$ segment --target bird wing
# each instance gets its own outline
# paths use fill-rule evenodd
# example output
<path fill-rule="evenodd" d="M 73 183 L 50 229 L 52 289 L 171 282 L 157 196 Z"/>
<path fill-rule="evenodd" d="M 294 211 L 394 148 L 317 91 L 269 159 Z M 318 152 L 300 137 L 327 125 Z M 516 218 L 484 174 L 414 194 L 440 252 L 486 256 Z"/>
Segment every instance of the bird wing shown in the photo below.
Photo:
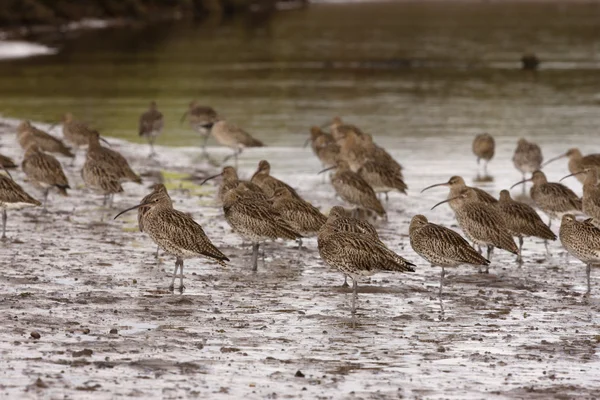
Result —
<path fill-rule="evenodd" d="M 589 154 L 591 155 L 584 156 L 582 159 L 582 166 L 583 168 L 590 167 L 595 167 L 600 166 L 600 154 Z"/>
<path fill-rule="evenodd" d="M 39 153 L 25 159 L 22 164 L 22 169 L 31 179 L 51 185 L 68 188 L 69 184 L 61 165 L 56 158 L 48 154 Z"/>
<path fill-rule="evenodd" d="M 582 211 L 582 201 L 571 189 L 559 183 L 548 183 L 539 186 L 539 193 L 549 198 L 549 201 L 551 201 L 556 212 L 568 212 L 574 210 Z"/>
<path fill-rule="evenodd" d="M 27 203 L 37 205 L 41 205 L 41 203 L 37 200 L 32 197 L 22 189 L 22 187 L 15 182 L 10 178 L 4 175 L 0 175 L 0 203 Z"/>
<path fill-rule="evenodd" d="M 278 212 L 277 212 L 266 202 L 253 199 L 246 199 L 242 198 L 228 206 L 224 206 L 225 217 L 230 225 L 236 230 L 243 232 L 251 231 L 257 236 L 267 237 L 273 240 L 279 238 L 293 240 L 302 237 L 298 233 L 294 231 Z"/>
<path fill-rule="evenodd" d="M 490 261 L 486 259 L 480 254 L 458 233 L 448 228 L 435 224 L 429 223 L 416 231 L 414 237 L 411 236 L 411 244 L 415 250 L 421 254 L 432 250 L 439 254 L 439 256 L 462 263 L 474 265 L 489 265 Z"/>

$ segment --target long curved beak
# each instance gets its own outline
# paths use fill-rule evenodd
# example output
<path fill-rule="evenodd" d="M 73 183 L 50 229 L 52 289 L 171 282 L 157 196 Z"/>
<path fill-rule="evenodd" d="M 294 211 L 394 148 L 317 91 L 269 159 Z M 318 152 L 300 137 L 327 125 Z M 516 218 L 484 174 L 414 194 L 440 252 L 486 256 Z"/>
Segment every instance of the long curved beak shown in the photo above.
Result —
<path fill-rule="evenodd" d="M 0 165 L 4 171 L 13 182 L 14 180 L 12 176 L 8 170 L 6 170 L 8 169 L 3 166 L 5 165 Z"/>
<path fill-rule="evenodd" d="M 142 203 L 135 206 L 129 208 L 118 213 L 113 219 L 116 219 L 123 214 L 129 211 L 142 207 L 150 205 L 147 203 Z"/>
<path fill-rule="evenodd" d="M 310 136 L 305 142 L 303 146 L 303 148 L 306 148 L 311 141 L 312 143 L 312 139 Z"/>
<path fill-rule="evenodd" d="M 543 163 L 541 166 L 542 167 L 550 163 L 559 159 L 567 157 L 566 153 L 561 155 L 557 156 Z"/>
<path fill-rule="evenodd" d="M 188 114 L 188 111 L 185 111 L 180 120 L 180 124 L 182 124 L 186 118 Z"/>
<path fill-rule="evenodd" d="M 581 174 L 587 173 L 587 171 L 578 171 L 580 172 L 573 173 L 563 177 L 558 181 L 560 182 L 569 177 L 575 176 Z"/>
<path fill-rule="evenodd" d="M 99 137 L 100 142 L 101 141 L 110 147 L 112 147 L 110 143 L 105 139 L 103 137 Z"/>
<path fill-rule="evenodd" d="M 329 167 L 322 170 L 317 173 L 320 174 L 334 169 L 338 167 L 336 166 L 331 166 L 333 167 Z"/>
<path fill-rule="evenodd" d="M 223 175 L 221 174 L 223 173 L 219 173 L 219 174 L 209 177 L 206 178 L 199 184 L 202 185 L 208 181 L 218 177 Z"/>
<path fill-rule="evenodd" d="M 427 190 L 436 187 L 442 186 L 446 186 L 450 185 L 446 182 L 444 183 L 440 183 L 429 186 L 421 190 L 421 193 Z"/>
<path fill-rule="evenodd" d="M 434 205 L 431 209 L 432 210 L 439 206 L 440 205 L 445 203 L 456 199 L 460 197 L 460 195 L 458 196 L 454 196 L 456 197 L 449 198 L 438 203 Z"/>
<path fill-rule="evenodd" d="M 509 188 L 512 189 L 517 186 L 526 182 L 529 182 L 533 180 L 531 178 L 529 179 L 522 180 L 514 184 Z"/>

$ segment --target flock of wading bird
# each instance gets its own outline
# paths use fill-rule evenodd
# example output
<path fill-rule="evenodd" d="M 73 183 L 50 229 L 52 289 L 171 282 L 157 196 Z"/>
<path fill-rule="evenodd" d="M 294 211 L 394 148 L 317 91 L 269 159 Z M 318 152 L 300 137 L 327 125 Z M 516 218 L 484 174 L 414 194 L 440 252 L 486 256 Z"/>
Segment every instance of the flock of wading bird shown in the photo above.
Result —
<path fill-rule="evenodd" d="M 327 127 L 312 127 L 307 142 L 324 167 L 320 173 L 336 169 L 329 177 L 337 195 L 355 210 L 334 206 L 327 216 L 300 196 L 294 188 L 270 175 L 270 164 L 265 160 L 260 161 L 257 170 L 249 181 L 240 180 L 235 167 L 225 166 L 220 174 L 205 179 L 221 178 L 218 194 L 226 220 L 233 230 L 252 245 L 252 270 L 257 271 L 259 245 L 268 239 L 298 240 L 300 249 L 304 237 L 317 236 L 319 254 L 326 263 L 342 272 L 353 281 L 352 314 L 356 312 L 357 280 L 378 271 L 413 272 L 416 265 L 392 251 L 381 241 L 375 228 L 364 216 L 388 218 L 380 198 L 395 190 L 406 194 L 401 165 L 368 134 L 336 117 Z M 409 226 L 410 243 L 415 252 L 434 266 L 441 266 L 439 293 L 441 299 L 445 268 L 466 264 L 485 268 L 487 274 L 493 249 L 498 248 L 515 254 L 520 264 L 524 237 L 537 237 L 549 241 L 557 238 L 550 228 L 552 220 L 562 217 L 559 236 L 566 250 L 587 265 L 587 294 L 590 294 L 590 268 L 600 262 L 600 230 L 595 225 L 600 219 L 600 189 L 597 185 L 600 154 L 584 156 L 575 148 L 555 158 L 568 157 L 570 174 L 583 182 L 583 199 L 561 183 L 548 182 L 542 168 L 543 157 L 539 145 L 520 139 L 513 157 L 514 166 L 523 173 L 523 180 L 512 186 L 533 182 L 529 193 L 536 207 L 550 217 L 547 226 L 530 205 L 512 199 L 508 190 L 501 190 L 499 200 L 481 189 L 467 186 L 461 177 L 453 176 L 446 182 L 427 187 L 422 191 L 441 186 L 449 187 L 449 197 L 432 208 L 447 202 L 454 212 L 460 227 L 473 246 L 454 230 L 429 222 L 424 215 L 414 215 Z M 69 148 L 59 139 L 25 121 L 17 127 L 17 139 L 24 152 L 21 166 L 30 183 L 43 192 L 44 210 L 50 189 L 66 196 L 69 184 L 61 164 L 51 153 L 73 158 L 80 147 L 87 146 L 86 160 L 80 173 L 87 187 L 104 195 L 104 205 L 111 207 L 113 195 L 122 191 L 122 181 L 142 182 L 120 153 L 101 144 L 104 140 L 95 129 L 66 113 L 62 124 L 63 139 L 74 147 Z M 183 259 L 204 257 L 223 265 L 229 260 L 208 238 L 200 225 L 187 214 L 174 209 L 172 201 L 164 185 L 156 184 L 151 192 L 137 205 L 119 213 L 115 217 L 137 208 L 139 229 L 149 235 L 159 248 L 176 258 L 170 289 L 173 291 L 178 270 L 180 281 L 179 290 L 183 291 Z M 245 147 L 262 146 L 261 142 L 237 126 L 222 120 L 212 108 L 192 102 L 184 116 L 188 118 L 191 127 L 203 135 L 202 153 L 206 155 L 206 141 L 210 134 L 220 143 L 233 149 L 235 160 Z M 6 210 L 41 205 L 8 175 L 0 175 L 0 206 L 3 211 L 2 240 L 6 239 Z M 154 143 L 164 127 L 163 116 L 152 101 L 150 109 L 139 118 L 139 135 L 147 138 L 153 155 Z M 487 163 L 494 155 L 495 141 L 488 133 L 475 137 L 473 147 L 478 163 L 483 159 L 487 171 Z M 5 169 L 16 168 L 16 163 L 1 155 L 0 162 Z M 575 214 L 586 214 L 590 219 L 577 221 Z M 487 247 L 487 258 L 481 254 L 481 247 Z"/>

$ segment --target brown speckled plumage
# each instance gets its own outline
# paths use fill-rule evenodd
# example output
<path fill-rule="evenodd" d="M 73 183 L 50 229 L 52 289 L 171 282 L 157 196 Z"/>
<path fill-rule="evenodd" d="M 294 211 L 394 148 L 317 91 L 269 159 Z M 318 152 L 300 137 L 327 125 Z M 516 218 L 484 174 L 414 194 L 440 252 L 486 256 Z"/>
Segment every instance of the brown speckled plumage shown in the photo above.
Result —
<path fill-rule="evenodd" d="M 463 178 L 459 176 L 452 176 L 448 182 L 431 185 L 423 189 L 421 192 L 423 192 L 431 188 L 441 186 L 446 186 L 450 189 L 449 193 L 448 198 L 449 199 L 459 196 L 465 189 L 470 188 L 475 192 L 477 200 L 478 201 L 486 204 L 495 205 L 499 202 L 491 195 L 485 191 L 481 189 L 467 186 Z M 452 201 L 448 203 L 452 209 L 456 211 L 455 207 L 456 201 Z"/>
<path fill-rule="evenodd" d="M 587 265 L 587 295 L 591 290 L 590 278 L 591 266 L 600 266 L 600 230 L 588 221 L 578 222 L 572 214 L 565 214 L 562 218 L 559 234 L 560 240 L 562 244 L 569 253 L 580 260 Z"/>
<path fill-rule="evenodd" d="M 242 185 L 247 189 L 261 195 L 266 201 L 267 197 L 263 191 L 261 187 L 249 181 L 240 180 L 235 169 L 230 166 L 225 166 L 220 175 L 222 176 L 222 180 L 218 190 L 218 197 L 221 202 L 224 197 L 229 190 L 235 189 Z"/>
<path fill-rule="evenodd" d="M 286 188 L 290 192 L 292 196 L 298 199 L 301 199 L 297 192 L 290 186 L 284 182 L 270 175 L 270 166 L 269 162 L 265 160 L 261 160 L 258 165 L 257 171 L 254 174 L 251 179 L 251 182 L 261 188 L 267 197 L 273 197 L 276 189 L 281 188 Z"/>
<path fill-rule="evenodd" d="M 311 127 L 311 137 L 308 139 L 311 143 L 311 147 L 316 156 L 318 157 L 324 167 L 329 167 L 335 165 L 337 157 L 339 156 L 340 151 L 340 147 L 333 138 L 331 134 L 324 132 L 318 127 Z"/>
<path fill-rule="evenodd" d="M 581 152 L 578 148 L 571 148 L 565 153 L 559 156 L 552 158 L 543 165 L 546 165 L 556 160 L 566 157 L 569 159 L 568 164 L 568 168 L 571 174 L 574 174 L 582 171 L 583 169 L 593 167 L 600 168 L 600 154 L 591 154 L 583 156 Z M 575 175 L 579 181 L 583 184 L 585 178 L 582 174 Z"/>
<path fill-rule="evenodd" d="M 379 236 L 375 228 L 367 221 L 349 216 L 347 210 L 340 206 L 334 206 L 330 211 L 328 217 L 327 222 L 336 232 L 345 232 L 365 234 L 370 236 L 379 241 Z"/>
<path fill-rule="evenodd" d="M 331 178 L 332 184 L 337 194 L 345 201 L 356 206 L 374 211 L 380 216 L 385 216 L 386 212 L 371 186 L 359 175 L 351 170 L 347 162 L 341 160 L 338 161 L 335 174 Z"/>
<path fill-rule="evenodd" d="M 148 110 L 141 115 L 139 120 L 138 131 L 140 137 L 146 137 L 151 147 L 151 153 L 154 153 L 154 143 L 156 139 L 160 134 L 164 126 L 164 119 L 162 114 L 157 108 L 156 103 L 152 101 Z"/>
<path fill-rule="evenodd" d="M 158 183 L 150 195 L 146 196 L 140 205 L 148 210 L 143 215 L 143 229 L 163 251 L 176 257 L 175 270 L 170 288 L 173 289 L 174 282 L 178 267 L 180 268 L 180 290 L 183 290 L 183 260 L 192 258 L 203 257 L 214 261 L 221 265 L 226 266 L 225 261 L 230 261 L 221 251 L 214 246 L 199 224 L 194 221 L 189 215 L 173 208 L 173 204 L 164 185 Z"/>
<path fill-rule="evenodd" d="M 91 189 L 105 196 L 105 202 L 106 204 L 107 197 L 114 194 L 124 192 L 120 182 L 120 178 L 110 166 L 109 164 L 99 161 L 86 156 L 86 160 L 82 168 L 81 175 L 86 185 Z"/>
<path fill-rule="evenodd" d="M 481 159 L 487 162 L 493 158 L 495 151 L 495 142 L 493 137 L 490 134 L 485 133 L 481 134 L 478 134 L 474 139 L 472 146 L 473 153 L 476 155 L 478 164 Z"/>
<path fill-rule="evenodd" d="M 523 138 L 519 139 L 519 140 L 512 159 L 515 168 L 523 174 L 523 180 L 526 173 L 532 173 L 535 171 L 540 169 L 543 162 L 543 157 L 541 149 L 536 143 L 530 142 Z"/>
<path fill-rule="evenodd" d="M 71 188 L 59 161 L 53 156 L 42 151 L 33 143 L 26 151 L 22 165 L 22 169 L 25 173 L 32 184 L 40 189 L 44 191 L 44 200 L 46 200 L 49 189 L 54 188 L 63 196 L 67 196 L 67 189 Z"/>
<path fill-rule="evenodd" d="M 357 172 L 373 189 L 377 193 L 386 193 L 390 191 L 396 190 L 405 195 L 408 187 L 403 180 L 403 176 L 400 170 L 391 166 L 390 164 L 369 160 L 364 162 Z"/>
<path fill-rule="evenodd" d="M 17 167 L 17 164 L 10 158 L 6 156 L 0 154 L 0 167 L 3 167 L 7 169 L 13 169 Z"/>
<path fill-rule="evenodd" d="M 367 276 L 379 271 L 414 272 L 414 264 L 387 248 L 384 244 L 365 234 L 337 231 L 326 222 L 318 233 L 318 247 L 321 258 L 330 266 L 349 276 L 353 279 L 353 289 L 352 310 L 354 314 L 358 286 L 357 281 L 360 276 Z"/>
<path fill-rule="evenodd" d="M 122 181 L 131 181 L 140 184 L 142 183 L 141 178 L 132 170 L 127 161 L 120 153 L 114 150 L 100 146 L 99 137 L 97 131 L 89 136 L 89 146 L 86 158 L 100 163 L 105 164 L 105 168 L 113 169 L 113 174 L 117 176 Z"/>
<path fill-rule="evenodd" d="M 578 211 L 582 211 L 582 201 L 571 189 L 559 183 L 548 182 L 544 173 L 540 171 L 535 171 L 532 175 L 531 181 L 533 181 L 533 185 L 530 190 L 531 197 L 537 207 L 552 219 L 557 219 L 566 213 L 574 213 Z"/>
<path fill-rule="evenodd" d="M 98 133 L 86 124 L 82 122 L 74 120 L 72 113 L 66 113 L 63 117 L 63 135 L 66 141 L 70 143 L 77 149 L 78 147 L 87 146 L 89 143 L 90 137 Z"/>
<path fill-rule="evenodd" d="M 308 202 L 297 198 L 292 195 L 287 188 L 283 187 L 275 189 L 273 200 L 273 207 L 283 218 L 290 226 L 295 231 L 306 237 L 316 235 L 321 228 L 323 224 L 327 221 L 327 217 L 322 214 L 318 209 Z"/>
<path fill-rule="evenodd" d="M 242 188 L 236 188 L 228 191 L 223 199 L 223 208 L 226 220 L 236 233 L 237 233 L 244 239 L 253 243 L 253 254 L 252 258 L 253 270 L 256 272 L 259 243 L 268 239 L 275 240 L 278 238 L 292 240 L 303 237 L 289 225 L 278 212 L 273 209 L 272 205 L 265 201 L 258 199 L 254 196 L 250 197 L 244 196 Z"/>
<path fill-rule="evenodd" d="M 22 149 L 25 150 L 35 143 L 43 152 L 59 154 L 68 157 L 74 157 L 74 155 L 69 147 L 68 147 L 59 139 L 51 135 L 46 132 L 35 127 L 28 121 L 22 121 L 17 128 L 17 139 Z"/>
<path fill-rule="evenodd" d="M 21 209 L 26 207 L 41 206 L 40 202 L 32 197 L 22 189 L 23 188 L 11 178 L 0 173 L 0 207 L 2 210 L 2 239 L 6 239 L 7 209 Z"/>
<path fill-rule="evenodd" d="M 187 116 L 190 126 L 195 130 L 202 134 L 207 136 L 213 125 L 219 120 L 219 116 L 215 110 L 212 107 L 208 106 L 199 105 L 197 101 L 193 101 L 189 104 L 188 111 L 184 114 L 184 118 Z"/>
<path fill-rule="evenodd" d="M 467 238 L 476 244 L 488 247 L 488 252 L 487 259 L 490 259 L 492 249 L 495 247 L 508 251 L 514 254 L 518 254 L 518 248 L 514 241 L 502 216 L 496 207 L 479 201 L 476 191 L 471 188 L 466 188 L 453 200 L 448 199 L 438 204 L 451 201 L 455 204 L 455 214 L 459 225 Z"/>

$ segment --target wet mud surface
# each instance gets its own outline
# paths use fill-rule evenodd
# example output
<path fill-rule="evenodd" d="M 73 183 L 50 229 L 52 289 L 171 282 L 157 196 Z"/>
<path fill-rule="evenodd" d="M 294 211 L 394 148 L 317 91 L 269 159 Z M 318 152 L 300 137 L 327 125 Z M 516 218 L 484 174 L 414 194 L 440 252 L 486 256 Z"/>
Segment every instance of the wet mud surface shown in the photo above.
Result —
<path fill-rule="evenodd" d="M 450 141 L 449 147 L 430 150 L 429 161 L 419 155 L 424 143 L 410 140 L 394 154 L 404 165 L 410 196 L 392 195 L 387 205 L 390 221 L 377 223 L 383 240 L 394 250 L 418 265 L 416 273 L 400 275 L 381 273 L 359 283 L 358 316 L 350 317 L 351 290 L 340 287 L 344 277 L 320 262 L 315 239 L 304 240 L 306 248 L 298 251 L 295 243 L 266 243 L 264 261 L 255 275 L 250 270 L 250 248 L 230 231 L 214 198 L 215 186 L 198 187 L 199 179 L 218 170 L 199 159 L 198 148 L 160 148 L 157 160 L 148 160 L 146 147 L 110 140 L 145 178 L 144 185 L 125 184 L 126 193 L 115 198 L 115 210 L 103 210 L 101 197 L 84 189 L 79 173 L 84 157 L 78 157 L 74 168 L 66 168 L 73 189 L 69 198 L 51 197 L 47 214 L 36 208 L 8 213 L 8 242 L 0 243 L 0 398 L 120 398 L 413 399 L 590 399 L 600 397 L 600 364 L 596 353 L 600 342 L 600 289 L 597 269 L 592 272 L 592 297 L 585 298 L 585 265 L 567 255 L 558 242 L 551 244 L 548 257 L 541 240 L 526 239 L 523 266 L 517 266 L 511 253 L 496 251 L 489 274 L 478 274 L 476 268 L 464 267 L 448 270 L 442 302 L 438 295 L 440 269 L 430 267 L 411 250 L 407 237 L 409 220 L 415 213 L 424 213 L 431 221 L 457 228 L 450 208 L 428 209 L 448 194 L 444 188 L 419 194 L 421 188 L 461 173 L 469 183 L 477 174 L 469 143 Z M 204 228 L 208 236 L 231 260 L 227 269 L 201 259 L 185 260 L 185 293 L 168 292 L 175 259 L 161 252 L 158 260 L 154 258 L 155 245 L 147 235 L 138 232 L 135 212 L 113 221 L 116 212 L 137 203 L 161 175 L 165 179 L 176 207 L 191 214 Z M 273 175 L 283 178 L 324 211 L 337 203 L 331 186 L 315 174 L 321 167 L 309 149 L 269 148 L 246 152 L 240 162 L 240 175 L 249 177 L 262 157 L 271 160 Z M 495 180 L 479 184 L 495 195 L 521 178 L 509 162 L 517 138 L 499 138 L 496 158 L 488 167 Z M 0 129 L 0 152 L 21 161 L 11 121 Z M 550 166 L 547 173 L 553 182 L 566 174 L 566 162 Z M 12 175 L 32 194 L 41 197 L 18 170 Z M 449 150 L 464 149 L 465 157 L 457 161 L 445 156 Z M 558 142 L 543 146 L 547 157 L 562 150 Z M 228 151 L 212 148 L 211 154 L 222 158 Z M 574 180 L 568 184 L 581 194 L 580 184 Z"/>

